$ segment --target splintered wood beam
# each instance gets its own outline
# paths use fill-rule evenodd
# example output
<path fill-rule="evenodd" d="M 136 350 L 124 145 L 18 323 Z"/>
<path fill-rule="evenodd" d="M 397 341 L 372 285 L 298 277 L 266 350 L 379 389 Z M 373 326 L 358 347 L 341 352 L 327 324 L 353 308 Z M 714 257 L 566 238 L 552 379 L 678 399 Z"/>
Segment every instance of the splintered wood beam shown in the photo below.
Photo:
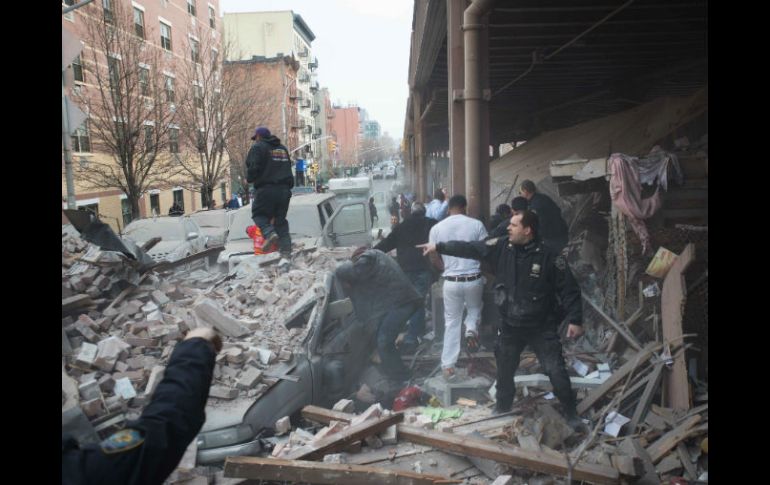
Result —
<path fill-rule="evenodd" d="M 662 375 L 663 366 L 663 362 L 659 362 L 655 366 L 647 382 L 647 385 L 635 409 L 634 413 L 627 429 L 630 434 L 634 434 L 639 423 L 643 421 L 655 394 L 655 391 L 659 389 Z"/>
<path fill-rule="evenodd" d="M 401 413 L 394 414 L 376 419 L 367 420 L 352 426 L 321 440 L 316 443 L 303 446 L 292 451 L 286 458 L 290 460 L 311 460 L 321 458 L 326 454 L 344 450 L 345 448 L 354 443 L 377 433 L 383 431 L 393 425 L 403 421 L 404 415 Z"/>
<path fill-rule="evenodd" d="M 578 405 L 577 410 L 579 414 L 583 414 L 601 399 L 609 391 L 622 380 L 638 367 L 646 364 L 652 354 L 660 345 L 655 342 L 650 342 L 632 358 L 617 370 L 601 385 L 590 392 Z"/>
<path fill-rule="evenodd" d="M 523 468 L 542 473 L 563 476 L 567 476 L 568 470 L 566 459 L 556 457 L 540 452 L 533 452 L 507 445 L 502 445 L 492 440 L 427 430 L 399 424 L 397 430 L 399 440 L 403 440 L 418 444 L 430 446 L 440 450 L 464 456 L 470 456 L 488 459 L 516 467 Z M 580 463 L 573 470 L 573 479 L 596 483 L 618 483 L 619 473 L 613 468 L 599 465 Z M 302 408 L 302 416 L 310 420 L 327 424 L 333 420 L 348 422 L 355 416 L 351 414 L 338 412 L 310 405 Z"/>
<path fill-rule="evenodd" d="M 690 242 L 677 258 L 665 277 L 662 290 L 661 303 L 663 338 L 666 342 L 677 343 L 683 337 L 682 320 L 687 294 L 684 273 L 695 259 L 695 246 Z M 678 410 L 686 410 L 690 408 L 690 397 L 687 370 L 684 352 L 675 357 L 671 371 L 664 378 L 664 392 L 667 406 Z"/>
<path fill-rule="evenodd" d="M 647 450 L 653 462 L 656 463 L 662 459 L 670 450 L 676 447 L 678 443 L 687 438 L 691 429 L 701 421 L 701 415 L 694 415 L 686 420 L 680 425 L 667 433 L 649 446 Z"/>
<path fill-rule="evenodd" d="M 456 483 L 461 483 L 463 480 L 449 480 L 444 477 L 434 475 L 422 474 L 406 471 L 359 465 L 323 463 L 312 461 L 291 460 L 240 456 L 226 457 L 224 471 L 224 476 L 228 478 L 235 478 L 284 481 L 295 483 L 358 485 L 366 483 L 374 483 L 386 485 L 428 485 Z"/>

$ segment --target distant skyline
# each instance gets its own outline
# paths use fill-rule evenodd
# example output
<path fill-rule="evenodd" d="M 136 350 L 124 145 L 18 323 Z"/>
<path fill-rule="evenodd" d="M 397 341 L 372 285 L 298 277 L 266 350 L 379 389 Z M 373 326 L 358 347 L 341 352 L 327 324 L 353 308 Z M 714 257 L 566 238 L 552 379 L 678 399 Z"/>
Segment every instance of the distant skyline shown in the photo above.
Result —
<path fill-rule="evenodd" d="M 236 0 L 220 0 L 220 11 L 226 13 L 290 10 L 302 17 L 316 37 L 312 44 L 313 53 L 319 59 L 318 78 L 320 86 L 329 88 L 331 102 L 346 106 L 353 104 L 365 109 L 370 117 L 380 123 L 383 135 L 386 131 L 393 139 L 400 140 L 403 135 L 406 104 L 408 97 L 408 68 L 413 4 L 413 0 Z"/>

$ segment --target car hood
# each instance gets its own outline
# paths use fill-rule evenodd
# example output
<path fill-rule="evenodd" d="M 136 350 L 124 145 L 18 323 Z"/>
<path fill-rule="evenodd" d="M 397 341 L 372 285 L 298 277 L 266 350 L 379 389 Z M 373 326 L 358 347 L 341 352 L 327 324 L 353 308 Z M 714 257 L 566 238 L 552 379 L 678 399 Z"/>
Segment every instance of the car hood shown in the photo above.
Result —
<path fill-rule="evenodd" d="M 231 401 L 217 400 L 213 402 L 210 398 L 206 405 L 205 412 L 206 420 L 200 432 L 206 432 L 240 424 L 243 420 L 244 415 L 251 405 L 255 402 L 255 398 L 238 398 Z"/>
<path fill-rule="evenodd" d="M 181 254 L 184 244 L 182 241 L 160 241 L 148 251 L 148 255 L 152 257 L 155 261 L 160 260 L 167 259 L 171 261 L 179 259 L 185 255 Z"/>

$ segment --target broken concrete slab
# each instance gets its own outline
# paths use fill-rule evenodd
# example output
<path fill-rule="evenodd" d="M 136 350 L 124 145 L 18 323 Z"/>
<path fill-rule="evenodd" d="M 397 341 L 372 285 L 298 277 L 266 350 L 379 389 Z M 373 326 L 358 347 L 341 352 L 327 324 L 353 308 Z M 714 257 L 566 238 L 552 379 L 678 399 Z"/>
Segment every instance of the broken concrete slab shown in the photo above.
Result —
<path fill-rule="evenodd" d="M 130 379 L 127 377 L 124 377 L 116 379 L 115 384 L 115 394 L 121 396 L 124 400 L 129 400 L 137 396 L 136 391 L 131 383 Z"/>
<path fill-rule="evenodd" d="M 130 349 L 130 345 L 119 338 L 114 336 L 111 336 L 100 341 L 97 346 L 98 350 L 94 365 L 104 372 L 111 372 L 113 369 L 117 361 L 123 353 Z"/>
<path fill-rule="evenodd" d="M 242 373 L 236 385 L 238 388 L 246 390 L 253 388 L 256 384 L 260 380 L 262 376 L 262 372 L 258 369 L 254 367 L 250 366 Z"/>
<path fill-rule="evenodd" d="M 224 386 L 215 385 L 210 388 L 209 393 L 210 398 L 226 399 L 228 400 L 236 398 L 238 395 L 238 390 Z"/>
<path fill-rule="evenodd" d="M 215 302 L 205 297 L 204 299 L 194 306 L 194 312 L 199 321 L 214 327 L 225 335 L 230 337 L 237 338 L 244 336 L 252 332 L 235 319 L 223 313 L 216 304 Z"/>
<path fill-rule="evenodd" d="M 164 307 L 170 300 L 165 293 L 159 290 L 153 290 L 151 294 L 152 301 L 159 307 Z"/>

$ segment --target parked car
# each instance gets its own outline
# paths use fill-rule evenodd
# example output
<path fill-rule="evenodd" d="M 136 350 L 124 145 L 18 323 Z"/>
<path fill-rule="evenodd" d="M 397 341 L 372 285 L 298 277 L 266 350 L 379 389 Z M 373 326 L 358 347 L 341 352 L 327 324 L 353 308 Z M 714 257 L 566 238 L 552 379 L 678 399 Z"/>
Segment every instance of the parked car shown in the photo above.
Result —
<path fill-rule="evenodd" d="M 165 261 L 172 262 L 202 251 L 206 248 L 206 238 L 197 222 L 187 216 L 159 216 L 159 217 L 140 219 L 133 221 L 124 228 L 123 237 L 129 239 L 140 246 L 156 237 L 160 237 L 161 241 L 148 250 L 147 254 L 156 262 Z"/>
<path fill-rule="evenodd" d="M 396 179 L 397 175 L 395 166 L 390 166 L 386 167 L 385 175 L 385 179 L 390 179 L 388 178 Z"/>
<path fill-rule="evenodd" d="M 256 455 L 261 451 L 260 437 L 272 436 L 275 422 L 283 416 L 291 416 L 310 403 L 330 408 L 337 400 L 349 396 L 365 369 L 375 346 L 376 325 L 363 325 L 356 317 L 350 304 L 329 304 L 345 299 L 341 284 L 332 273 L 327 273 L 324 283 L 324 295 L 309 309 L 302 313 L 309 330 L 303 344 L 304 352 L 295 352 L 289 365 L 294 368 L 288 373 L 291 379 L 281 379 L 255 400 L 241 399 L 218 406 L 207 406 L 206 413 L 207 418 L 197 439 L 197 465 L 221 464 L 227 456 Z"/>
<path fill-rule="evenodd" d="M 330 247 L 366 245 L 372 243 L 372 230 L 367 201 L 354 201 L 341 204 L 334 193 L 310 194 L 291 198 L 287 217 L 293 243 L 302 243 L 306 246 L 325 246 Z M 248 237 L 245 229 L 254 224 L 251 214 L 251 204 L 230 212 L 230 231 L 223 250 L 219 255 L 217 263 L 226 265 L 229 272 L 246 257 L 263 257 L 255 256 L 253 250 L 253 240 Z"/>
<path fill-rule="evenodd" d="M 202 210 L 191 214 L 190 218 L 197 222 L 201 229 L 201 233 L 207 237 L 207 247 L 223 245 L 227 237 L 229 230 L 229 222 L 228 211 L 225 209 L 216 209 L 214 210 Z"/>
<path fill-rule="evenodd" d="M 372 178 L 375 179 L 383 179 L 384 175 L 384 171 L 381 167 L 377 167 L 372 170 Z"/>

